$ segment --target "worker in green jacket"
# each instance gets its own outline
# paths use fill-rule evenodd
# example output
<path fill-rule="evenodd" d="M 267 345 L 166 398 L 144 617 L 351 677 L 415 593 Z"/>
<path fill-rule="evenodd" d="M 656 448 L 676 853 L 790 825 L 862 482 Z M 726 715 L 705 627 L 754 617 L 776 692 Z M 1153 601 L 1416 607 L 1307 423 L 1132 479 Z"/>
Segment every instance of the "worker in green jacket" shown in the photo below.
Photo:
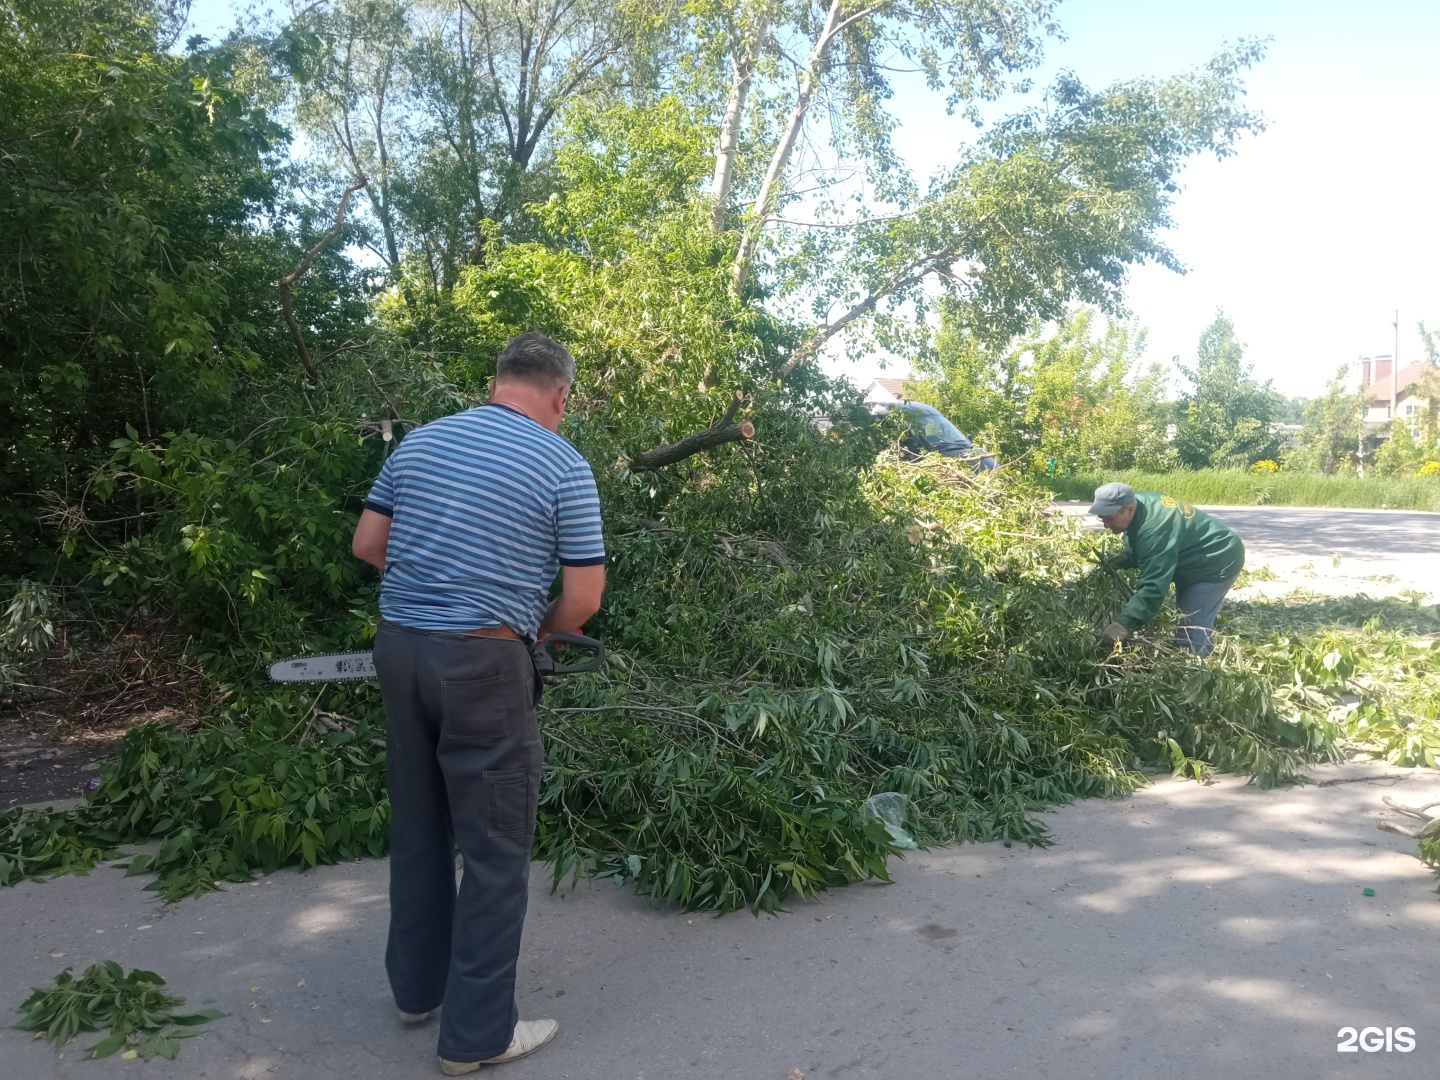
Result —
<path fill-rule="evenodd" d="M 1158 614 L 1173 583 L 1182 620 L 1175 637 L 1177 646 L 1206 657 L 1213 649 L 1213 626 L 1219 607 L 1244 565 L 1244 544 L 1236 533 L 1221 522 L 1190 505 L 1156 491 L 1135 491 L 1124 483 L 1111 482 L 1096 490 L 1090 513 L 1100 517 L 1105 528 L 1124 537 L 1124 549 L 1114 566 L 1139 568 L 1138 588 L 1115 620 L 1102 631 L 1102 640 L 1111 644 L 1123 640 Z"/>

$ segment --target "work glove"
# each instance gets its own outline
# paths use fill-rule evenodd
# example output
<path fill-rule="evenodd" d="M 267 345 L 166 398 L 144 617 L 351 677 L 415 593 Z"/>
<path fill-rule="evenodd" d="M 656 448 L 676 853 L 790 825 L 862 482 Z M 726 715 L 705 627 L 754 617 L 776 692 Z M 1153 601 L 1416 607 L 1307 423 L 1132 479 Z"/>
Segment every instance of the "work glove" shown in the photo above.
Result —
<path fill-rule="evenodd" d="M 1101 632 L 1100 639 L 1102 643 L 1111 646 L 1127 639 L 1131 634 L 1131 629 L 1116 620 L 1107 625 Z"/>

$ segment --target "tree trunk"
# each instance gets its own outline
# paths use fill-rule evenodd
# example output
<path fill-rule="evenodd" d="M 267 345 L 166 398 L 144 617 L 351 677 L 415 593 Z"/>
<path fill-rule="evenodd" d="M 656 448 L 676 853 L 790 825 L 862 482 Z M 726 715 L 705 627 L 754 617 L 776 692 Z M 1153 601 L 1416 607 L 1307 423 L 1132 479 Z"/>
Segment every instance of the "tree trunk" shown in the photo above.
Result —
<path fill-rule="evenodd" d="M 389 159 L 384 134 L 384 114 L 389 77 L 388 70 L 385 79 L 376 95 L 374 131 L 376 140 L 380 175 L 377 194 L 375 185 L 368 189 L 372 195 L 372 204 L 381 223 L 386 249 L 386 256 L 392 272 L 398 267 L 400 260 L 398 245 L 392 218 L 392 209 L 389 197 Z"/>
<path fill-rule="evenodd" d="M 305 372 L 312 382 L 320 382 L 320 376 L 304 340 L 303 334 L 293 311 L 292 288 L 310 269 L 315 258 L 338 237 L 342 230 L 349 203 L 355 192 L 367 186 L 369 182 L 366 177 L 360 176 L 346 188 L 341 198 L 333 225 L 305 255 L 298 266 L 292 273 L 281 278 L 279 285 L 283 315 Z"/>
<path fill-rule="evenodd" d="M 732 83 L 717 147 L 714 175 L 711 226 L 716 232 L 724 230 L 727 207 L 732 181 L 740 128 L 743 121 L 745 105 L 757 65 L 757 55 L 767 29 L 763 19 L 756 29 L 754 41 L 740 49 L 732 58 Z"/>
<path fill-rule="evenodd" d="M 806 69 L 801 78 L 797 98 L 783 135 L 774 152 L 744 232 L 734 265 L 730 290 L 732 295 L 738 297 L 744 288 L 766 219 L 779 199 L 783 175 L 803 125 L 834 39 L 847 24 L 870 13 L 869 9 L 849 18 L 843 17 L 842 0 L 832 0 L 823 30 L 816 42 Z"/>

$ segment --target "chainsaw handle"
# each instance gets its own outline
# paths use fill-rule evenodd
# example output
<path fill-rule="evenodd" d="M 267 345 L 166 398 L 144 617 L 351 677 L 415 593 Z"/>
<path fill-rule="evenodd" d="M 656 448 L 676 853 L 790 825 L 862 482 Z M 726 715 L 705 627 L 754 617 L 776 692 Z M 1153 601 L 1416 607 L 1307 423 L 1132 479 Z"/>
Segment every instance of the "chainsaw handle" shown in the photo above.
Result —
<path fill-rule="evenodd" d="M 602 667 L 606 653 L 605 645 L 600 641 L 582 634 L 571 632 L 559 632 L 551 635 L 535 646 L 538 661 L 542 656 L 545 662 L 541 670 L 541 674 L 565 674 L 595 671 Z M 556 663 L 549 654 L 549 647 L 553 644 L 569 645 L 591 653 L 592 659 L 582 664 L 569 665 Z"/>

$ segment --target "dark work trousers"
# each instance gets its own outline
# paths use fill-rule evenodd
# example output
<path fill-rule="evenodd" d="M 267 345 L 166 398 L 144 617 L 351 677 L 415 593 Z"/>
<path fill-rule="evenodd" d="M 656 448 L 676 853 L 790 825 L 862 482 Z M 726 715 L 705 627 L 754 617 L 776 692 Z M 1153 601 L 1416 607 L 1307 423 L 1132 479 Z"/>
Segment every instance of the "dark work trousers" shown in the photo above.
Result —
<path fill-rule="evenodd" d="M 1233 579 L 1217 583 L 1199 582 L 1176 588 L 1176 602 L 1181 614 L 1181 620 L 1175 635 L 1175 644 L 1201 657 L 1208 657 L 1213 650 L 1213 627 L 1222 601 L 1234 583 Z"/>
<path fill-rule="evenodd" d="M 515 996 L 516 965 L 527 906 L 529 864 L 543 760 L 534 707 L 534 672 L 527 646 L 515 641 L 417 630 L 384 621 L 378 631 L 373 655 L 387 715 L 387 774 L 392 813 L 390 832 L 390 923 L 386 965 L 395 1003 L 401 1011 L 421 1013 L 443 1005 L 437 1052 L 446 1060 L 471 1062 L 496 1056 L 508 1049 L 518 1017 Z M 458 847 L 464 868 L 457 895 L 454 850 Z"/>

